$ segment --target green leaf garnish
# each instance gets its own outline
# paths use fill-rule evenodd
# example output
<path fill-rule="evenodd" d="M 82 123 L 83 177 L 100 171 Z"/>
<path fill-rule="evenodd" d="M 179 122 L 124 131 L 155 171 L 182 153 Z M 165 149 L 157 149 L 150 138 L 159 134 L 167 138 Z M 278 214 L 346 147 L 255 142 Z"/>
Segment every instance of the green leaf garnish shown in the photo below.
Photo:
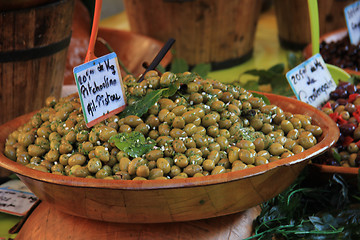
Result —
<path fill-rule="evenodd" d="M 156 71 L 157 69 L 160 73 L 164 73 L 166 71 L 164 67 L 160 64 L 156 67 Z"/>
<path fill-rule="evenodd" d="M 177 73 L 181 73 L 185 72 L 189 70 L 189 67 L 186 61 L 186 60 L 179 58 L 177 58 L 173 60 L 171 66 L 170 72 Z"/>
<path fill-rule="evenodd" d="M 211 70 L 211 64 L 210 64 L 200 63 L 202 64 L 197 64 L 191 71 L 191 72 L 196 73 L 201 77 L 204 79 L 206 78 L 208 74 Z"/>
<path fill-rule="evenodd" d="M 189 82 L 194 80 L 196 78 L 196 74 L 191 73 L 192 74 L 178 74 L 177 73 L 175 82 L 168 87 L 169 88 L 164 88 L 152 91 L 147 93 L 144 97 L 140 98 L 133 104 L 126 107 L 118 116 L 121 118 L 123 118 L 130 115 L 135 115 L 139 117 L 140 117 L 147 112 L 149 108 L 153 106 L 161 97 L 170 97 L 174 95 L 177 91 L 179 88 L 181 84 L 185 84 Z"/>
<path fill-rule="evenodd" d="M 130 115 L 135 115 L 139 117 L 140 117 L 147 112 L 149 108 L 155 104 L 161 97 L 163 92 L 167 90 L 168 90 L 168 88 L 164 88 L 164 89 L 155 90 L 148 93 L 142 98 L 140 99 L 135 103 L 131 105 L 126 107 L 119 115 L 120 119 Z"/>
<path fill-rule="evenodd" d="M 294 94 L 285 76 L 284 71 L 285 67 L 284 64 L 280 63 L 273 66 L 266 70 L 260 69 L 262 70 L 255 69 L 244 72 L 244 74 L 247 74 L 258 77 L 258 86 L 256 86 L 253 82 L 248 85 L 243 85 L 244 89 L 250 90 L 259 91 L 259 85 L 265 85 L 270 84 L 272 89 L 272 93 L 281 95 L 286 96 L 293 96 Z"/>
<path fill-rule="evenodd" d="M 114 143 L 117 148 L 123 151 L 132 157 L 139 157 L 145 154 L 153 149 L 155 145 L 156 145 L 154 140 L 150 139 L 151 138 L 146 139 L 142 133 L 135 131 L 128 133 L 120 133 L 111 137 L 109 140 L 110 143 Z"/>
<path fill-rule="evenodd" d="M 266 105 L 270 105 L 271 104 L 269 99 L 264 95 L 258 93 L 252 92 L 252 94 L 255 98 L 256 97 L 263 99 L 263 101 L 264 101 Z"/>

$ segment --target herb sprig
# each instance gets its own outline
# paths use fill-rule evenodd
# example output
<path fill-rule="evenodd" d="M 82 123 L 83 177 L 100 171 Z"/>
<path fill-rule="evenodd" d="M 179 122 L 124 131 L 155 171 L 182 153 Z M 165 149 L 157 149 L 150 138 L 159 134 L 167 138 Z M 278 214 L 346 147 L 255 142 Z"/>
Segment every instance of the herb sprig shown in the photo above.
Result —
<path fill-rule="evenodd" d="M 171 84 L 168 88 L 163 88 L 159 89 L 149 92 L 143 97 L 139 98 L 136 102 L 131 105 L 127 106 L 119 115 L 120 119 L 130 115 L 135 115 L 139 117 L 140 117 L 147 112 L 149 108 L 153 106 L 161 97 L 170 97 L 174 95 L 179 89 L 181 84 L 185 84 L 195 79 L 197 75 L 193 73 L 186 75 L 181 74 L 177 74 L 175 82 Z"/>
<path fill-rule="evenodd" d="M 155 141 L 149 138 L 146 139 L 144 135 L 142 133 L 135 131 L 134 131 L 130 133 L 120 133 L 111 137 L 109 140 L 110 143 L 114 143 L 117 148 L 123 151 L 132 157 L 139 157 L 153 149 L 156 144 Z"/>

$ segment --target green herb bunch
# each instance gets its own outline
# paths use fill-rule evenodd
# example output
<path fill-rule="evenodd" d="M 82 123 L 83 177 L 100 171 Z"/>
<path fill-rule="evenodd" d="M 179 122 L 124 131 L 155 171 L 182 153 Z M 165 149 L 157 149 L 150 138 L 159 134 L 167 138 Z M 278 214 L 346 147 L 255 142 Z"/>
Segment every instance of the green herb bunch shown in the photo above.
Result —
<path fill-rule="evenodd" d="M 304 171 L 294 184 L 285 191 L 276 197 L 261 205 L 261 213 L 254 222 L 254 235 L 246 239 L 328 239 L 360 239 L 360 189 L 349 185 L 340 175 L 335 174 L 326 185 L 316 185 L 309 183 L 308 172 Z"/>

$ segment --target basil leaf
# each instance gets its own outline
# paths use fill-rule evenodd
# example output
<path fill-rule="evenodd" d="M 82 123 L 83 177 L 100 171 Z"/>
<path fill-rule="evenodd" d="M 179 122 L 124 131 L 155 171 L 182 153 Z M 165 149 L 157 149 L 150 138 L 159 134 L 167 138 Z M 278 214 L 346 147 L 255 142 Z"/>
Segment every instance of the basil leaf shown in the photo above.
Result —
<path fill-rule="evenodd" d="M 172 61 L 170 72 L 176 73 L 180 73 L 188 71 L 189 67 L 186 61 L 186 60 L 179 58 L 177 58 Z"/>
<path fill-rule="evenodd" d="M 210 64 L 200 63 L 202 64 L 197 64 L 191 71 L 191 72 L 196 73 L 201 76 L 201 77 L 205 79 L 210 71 L 211 71 L 211 64 Z"/>
<path fill-rule="evenodd" d="M 269 68 L 268 71 L 273 72 L 279 74 L 283 74 L 285 67 L 286 66 L 282 63 L 278 63 L 280 64 L 277 64 Z"/>
<path fill-rule="evenodd" d="M 271 104 L 269 99 L 264 95 L 258 93 L 252 92 L 252 94 L 255 98 L 256 97 L 263 99 L 263 101 L 264 101 L 266 105 L 270 105 Z"/>
<path fill-rule="evenodd" d="M 114 143 L 117 148 L 123 151 L 132 157 L 140 157 L 145 154 L 152 150 L 156 144 L 154 140 L 150 139 L 151 138 L 146 139 L 142 133 L 135 131 L 128 133 L 120 133 L 111 137 L 109 140 L 110 143 Z"/>
<path fill-rule="evenodd" d="M 164 73 L 166 71 L 164 67 L 160 64 L 156 67 L 156 71 L 157 69 L 160 73 Z"/>
<path fill-rule="evenodd" d="M 120 119 L 130 115 L 135 115 L 139 117 L 140 117 L 147 112 L 149 108 L 155 104 L 161 97 L 162 96 L 162 92 L 166 90 L 168 88 L 164 89 L 161 89 L 149 92 L 145 96 L 135 103 L 131 105 L 126 107 L 119 115 Z"/>

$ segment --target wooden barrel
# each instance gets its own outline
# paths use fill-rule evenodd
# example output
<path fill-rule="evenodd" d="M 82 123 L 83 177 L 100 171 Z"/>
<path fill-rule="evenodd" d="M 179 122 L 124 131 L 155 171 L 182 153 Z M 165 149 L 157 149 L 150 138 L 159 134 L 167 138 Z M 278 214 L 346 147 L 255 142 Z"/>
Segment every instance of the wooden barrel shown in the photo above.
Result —
<path fill-rule="evenodd" d="M 295 50 L 302 50 L 305 46 L 311 42 L 310 21 L 307 0 L 274 0 L 274 5 L 277 21 L 279 41 L 283 47 Z M 342 28 L 346 27 L 346 24 L 344 14 L 344 8 L 356 0 L 318 0 L 319 17 L 320 35 Z"/>
<path fill-rule="evenodd" d="M 218 69 L 236 65 L 250 58 L 252 54 L 255 33 L 262 2 L 261 0 L 231 0 L 225 1 L 211 0 L 124 0 L 124 4 L 132 31 L 164 41 L 171 37 L 175 39 L 174 50 L 174 56 L 177 58 L 184 58 L 190 66 L 200 63 L 212 63 L 213 69 Z"/>
<path fill-rule="evenodd" d="M 74 4 L 74 0 L 58 0 L 48 2 L 44 4 L 27 8 L 4 10 L 0 12 L 0 79 L 1 83 L 0 112 L 0 123 L 3 123 L 25 113 L 41 108 L 45 103 L 45 99 L 49 96 L 60 97 L 64 77 L 67 49 L 70 42 L 71 34 L 71 27 Z"/>

